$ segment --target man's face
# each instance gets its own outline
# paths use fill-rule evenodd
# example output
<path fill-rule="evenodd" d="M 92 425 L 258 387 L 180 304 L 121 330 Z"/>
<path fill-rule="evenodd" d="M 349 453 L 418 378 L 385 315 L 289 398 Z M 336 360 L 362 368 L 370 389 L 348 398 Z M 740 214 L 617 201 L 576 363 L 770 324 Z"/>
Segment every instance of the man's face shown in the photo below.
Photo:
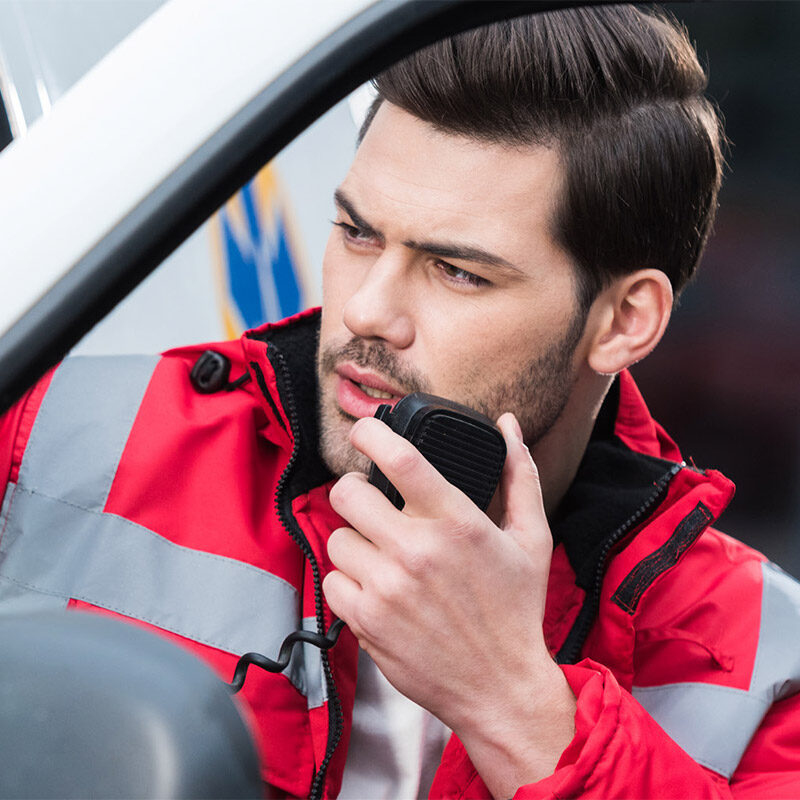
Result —
<path fill-rule="evenodd" d="M 319 364 L 322 456 L 335 474 L 368 469 L 367 459 L 351 447 L 348 437 L 352 422 L 413 391 L 425 391 L 471 406 L 493 419 L 510 410 L 518 417 L 527 442 L 533 445 L 547 435 L 568 401 L 576 373 L 576 349 L 584 323 L 577 306 L 573 264 L 548 231 L 562 176 L 555 151 L 538 147 L 513 148 L 445 134 L 386 102 L 377 113 L 336 196 L 336 218 L 323 261 L 323 305 Z"/>

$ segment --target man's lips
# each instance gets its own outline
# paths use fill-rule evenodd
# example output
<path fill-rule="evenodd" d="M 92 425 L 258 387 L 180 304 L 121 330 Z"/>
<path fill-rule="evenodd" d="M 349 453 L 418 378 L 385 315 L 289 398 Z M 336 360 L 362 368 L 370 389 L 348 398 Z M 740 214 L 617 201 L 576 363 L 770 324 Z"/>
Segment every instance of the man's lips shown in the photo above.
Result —
<path fill-rule="evenodd" d="M 391 385 L 373 373 L 367 372 L 349 364 L 336 367 L 337 385 L 336 383 L 337 400 L 342 411 L 349 416 L 357 418 L 374 415 L 380 405 L 387 404 L 394 406 L 404 394 L 401 390 Z"/>

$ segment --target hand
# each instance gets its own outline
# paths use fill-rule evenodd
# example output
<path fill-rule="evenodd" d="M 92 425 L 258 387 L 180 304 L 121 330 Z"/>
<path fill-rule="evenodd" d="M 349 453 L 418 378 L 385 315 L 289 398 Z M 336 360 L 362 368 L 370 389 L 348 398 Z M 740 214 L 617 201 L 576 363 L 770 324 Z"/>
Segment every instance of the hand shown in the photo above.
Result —
<path fill-rule="evenodd" d="M 351 443 L 376 463 L 407 501 L 400 512 L 362 474 L 348 473 L 331 490 L 331 505 L 352 526 L 335 530 L 329 539 L 328 552 L 336 568 L 322 584 L 331 609 L 344 620 L 390 682 L 402 693 L 429 710 L 458 734 L 490 790 L 509 797 L 520 784 L 549 775 L 572 734 L 574 698 L 543 642 L 542 626 L 552 541 L 543 508 L 537 472 L 512 415 L 506 414 L 498 420 L 509 450 L 500 485 L 501 522 L 497 525 L 437 472 L 412 445 L 375 418 L 357 420 L 351 431 Z"/>

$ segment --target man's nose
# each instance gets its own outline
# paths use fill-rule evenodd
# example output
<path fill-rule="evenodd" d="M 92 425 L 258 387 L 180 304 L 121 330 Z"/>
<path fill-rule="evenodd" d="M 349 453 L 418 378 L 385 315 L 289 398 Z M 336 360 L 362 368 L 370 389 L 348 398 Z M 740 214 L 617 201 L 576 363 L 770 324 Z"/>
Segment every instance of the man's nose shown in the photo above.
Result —
<path fill-rule="evenodd" d="M 410 280 L 411 267 L 407 264 L 402 252 L 385 250 L 372 264 L 365 274 L 361 283 L 345 304 L 343 315 L 344 323 L 353 334 L 362 338 L 381 338 L 399 350 L 410 346 L 414 339 L 414 329 Z"/>

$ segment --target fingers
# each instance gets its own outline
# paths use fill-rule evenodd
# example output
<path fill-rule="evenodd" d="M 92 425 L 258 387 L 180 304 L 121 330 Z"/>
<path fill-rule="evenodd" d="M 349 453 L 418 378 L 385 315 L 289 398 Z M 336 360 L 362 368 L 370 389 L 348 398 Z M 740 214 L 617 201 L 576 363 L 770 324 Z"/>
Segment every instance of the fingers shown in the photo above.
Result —
<path fill-rule="evenodd" d="M 542 521 L 546 523 L 538 471 L 525 444 L 517 421 L 513 414 L 507 412 L 499 418 L 498 425 L 506 441 L 507 455 L 501 479 L 501 496 L 506 528 L 522 529 L 530 525 L 532 521 Z"/>
<path fill-rule="evenodd" d="M 464 494 L 447 482 L 441 474 L 434 468 L 410 442 L 395 433 L 384 423 L 374 418 L 362 418 L 353 425 L 350 436 L 351 442 L 357 449 L 373 460 L 406 501 L 404 512 L 411 516 L 439 517 L 454 502 L 454 492 L 462 503 Z"/>
<path fill-rule="evenodd" d="M 360 585 L 363 586 L 379 567 L 380 558 L 376 545 L 353 528 L 343 527 L 333 531 L 328 540 L 327 546 L 328 554 L 334 566 L 346 574 Z"/>
<path fill-rule="evenodd" d="M 388 531 L 402 523 L 404 516 L 386 498 L 379 489 L 369 483 L 365 475 L 358 473 L 347 473 L 331 488 L 330 499 L 332 508 L 365 537 L 379 546 L 385 544 Z"/>
<path fill-rule="evenodd" d="M 360 600 L 361 588 L 357 582 L 341 571 L 334 571 L 325 576 L 322 586 L 327 603 L 334 614 L 349 624 L 353 619 Z"/>

